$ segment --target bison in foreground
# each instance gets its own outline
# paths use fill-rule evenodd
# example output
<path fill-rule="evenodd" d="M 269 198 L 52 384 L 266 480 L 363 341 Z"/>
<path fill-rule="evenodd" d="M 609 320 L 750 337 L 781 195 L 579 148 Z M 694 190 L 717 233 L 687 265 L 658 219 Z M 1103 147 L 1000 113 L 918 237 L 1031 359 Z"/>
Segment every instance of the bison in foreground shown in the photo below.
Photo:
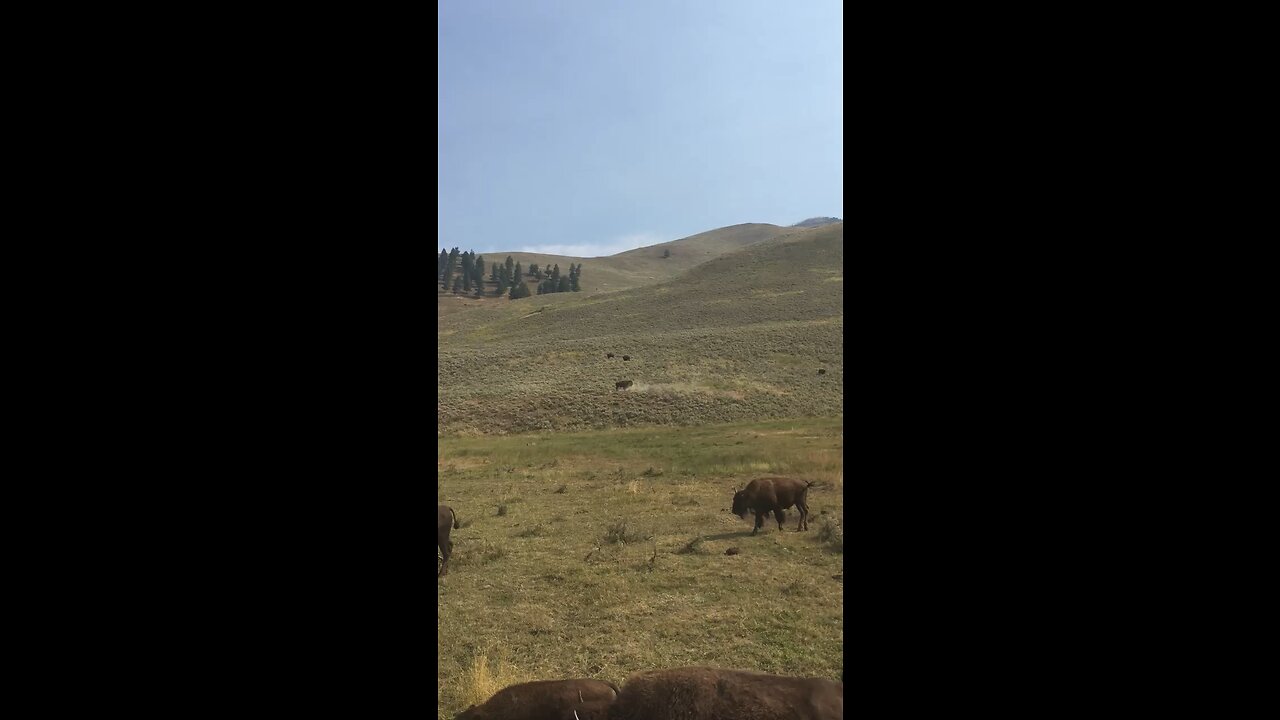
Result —
<path fill-rule="evenodd" d="M 609 714 L 609 720 L 843 720 L 843 683 L 825 679 L 782 676 L 750 671 L 699 667 L 636 672 L 626 680 Z"/>
<path fill-rule="evenodd" d="M 772 512 L 781 532 L 785 518 L 784 510 L 794 505 L 798 510 L 800 517 L 798 522 L 797 531 L 808 529 L 807 519 L 809 512 L 807 501 L 807 491 L 814 483 L 792 478 L 769 477 L 752 480 L 743 490 L 735 492 L 731 511 L 745 520 L 748 513 L 754 511 L 756 515 L 756 521 L 752 534 L 755 535 L 763 525 L 765 516 Z"/>
<path fill-rule="evenodd" d="M 615 385 L 615 390 L 625 390 L 633 385 L 633 381 L 629 380 L 618 381 Z"/>
<path fill-rule="evenodd" d="M 460 527 L 454 512 L 450 507 L 443 505 L 438 505 L 438 547 L 442 556 L 442 562 L 438 574 L 439 578 L 447 573 L 447 563 L 452 551 L 452 543 L 449 537 L 450 529 Z"/>
<path fill-rule="evenodd" d="M 528 682 L 507 687 L 495 694 L 480 706 L 473 705 L 456 716 L 454 720 L 571 720 L 575 715 L 581 720 L 606 720 L 610 707 L 618 696 L 618 689 L 610 683 L 591 679 L 571 679 Z"/>

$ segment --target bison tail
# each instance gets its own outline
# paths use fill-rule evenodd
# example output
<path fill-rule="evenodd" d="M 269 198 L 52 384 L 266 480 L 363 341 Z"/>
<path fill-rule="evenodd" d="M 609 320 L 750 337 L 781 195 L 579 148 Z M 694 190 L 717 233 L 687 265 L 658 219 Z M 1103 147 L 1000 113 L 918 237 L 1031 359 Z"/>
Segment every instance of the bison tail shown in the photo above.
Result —
<path fill-rule="evenodd" d="M 451 507 L 450 510 L 451 514 L 453 517 L 453 529 L 460 529 L 460 525 L 455 512 Z"/>

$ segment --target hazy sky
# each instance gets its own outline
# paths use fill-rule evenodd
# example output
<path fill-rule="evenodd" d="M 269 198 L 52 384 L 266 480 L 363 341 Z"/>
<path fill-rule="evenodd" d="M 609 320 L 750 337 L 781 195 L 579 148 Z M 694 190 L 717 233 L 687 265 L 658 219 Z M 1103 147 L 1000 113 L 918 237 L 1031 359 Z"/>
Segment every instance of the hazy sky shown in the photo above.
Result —
<path fill-rule="evenodd" d="M 439 213 L 437 246 L 484 252 L 519 250 L 591 257 L 671 240 L 733 224 L 755 222 L 789 225 L 813 216 L 843 216 L 843 13 L 841 0 L 439 0 L 438 148 Z"/>

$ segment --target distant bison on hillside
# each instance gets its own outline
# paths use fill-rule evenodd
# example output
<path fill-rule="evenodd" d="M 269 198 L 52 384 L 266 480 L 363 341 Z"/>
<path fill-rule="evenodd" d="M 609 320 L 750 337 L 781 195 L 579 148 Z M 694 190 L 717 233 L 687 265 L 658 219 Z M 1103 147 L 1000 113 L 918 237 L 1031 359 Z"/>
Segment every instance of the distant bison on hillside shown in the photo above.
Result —
<path fill-rule="evenodd" d="M 818 372 L 819 375 L 825 374 L 827 370 L 823 369 L 819 369 Z"/>
<path fill-rule="evenodd" d="M 629 361 L 630 360 L 630 356 L 628 355 L 623 355 L 622 359 L 625 361 Z"/>
<path fill-rule="evenodd" d="M 610 359 L 615 357 L 614 353 L 607 353 L 605 357 Z"/>
<path fill-rule="evenodd" d="M 590 679 L 571 679 L 527 682 L 504 688 L 480 706 L 472 705 L 454 718 L 458 720 L 570 720 L 576 715 L 581 720 L 606 720 L 610 707 L 618 696 L 619 690 L 611 683 Z"/>
<path fill-rule="evenodd" d="M 794 505 L 798 509 L 800 516 L 797 531 L 808 529 L 807 519 L 809 512 L 807 501 L 807 491 L 814 483 L 792 478 L 772 477 L 753 479 L 743 490 L 735 492 L 731 511 L 745 520 L 748 513 L 754 511 L 756 515 L 756 520 L 752 535 L 756 534 L 763 525 L 765 516 L 772 512 L 781 532 L 785 518 L 784 510 Z"/>
<path fill-rule="evenodd" d="M 686 667 L 663 670 L 641 671 L 628 677 L 609 713 L 610 720 L 843 720 L 843 683 L 823 678 L 790 677 L 759 672 L 701 667 Z"/>
<path fill-rule="evenodd" d="M 615 387 L 615 391 L 620 390 L 625 390 L 633 385 L 633 380 L 623 380 L 616 382 Z"/>

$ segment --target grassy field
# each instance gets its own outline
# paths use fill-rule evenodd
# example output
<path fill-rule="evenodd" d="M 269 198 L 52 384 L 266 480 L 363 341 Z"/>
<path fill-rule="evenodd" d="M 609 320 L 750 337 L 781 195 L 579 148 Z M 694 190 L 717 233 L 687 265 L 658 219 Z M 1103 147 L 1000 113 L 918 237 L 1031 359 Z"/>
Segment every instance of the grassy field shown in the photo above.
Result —
<path fill-rule="evenodd" d="M 692 425 L 784 417 L 833 416 L 843 411 L 843 223 L 772 237 L 700 264 L 664 283 L 611 293 L 568 293 L 497 302 L 487 307 L 438 317 L 438 433 L 442 435 L 595 429 L 648 425 Z M 615 392 L 615 382 L 626 378 L 636 383 L 629 391 Z"/>
<path fill-rule="evenodd" d="M 438 497 L 455 510 L 464 527 L 453 530 L 454 552 L 447 576 L 438 582 L 438 718 L 449 718 L 512 682 L 590 676 L 621 684 L 629 673 L 645 669 L 702 664 L 840 679 L 843 662 L 843 418 L 830 417 L 685 427 L 657 427 L 479 437 L 448 437 L 438 440 Z M 783 533 L 770 518 L 759 536 L 750 536 L 753 519 L 741 520 L 728 512 L 733 492 L 752 478 L 773 473 L 816 481 L 810 492 L 811 530 L 796 533 L 797 511 L 788 511 Z"/>

